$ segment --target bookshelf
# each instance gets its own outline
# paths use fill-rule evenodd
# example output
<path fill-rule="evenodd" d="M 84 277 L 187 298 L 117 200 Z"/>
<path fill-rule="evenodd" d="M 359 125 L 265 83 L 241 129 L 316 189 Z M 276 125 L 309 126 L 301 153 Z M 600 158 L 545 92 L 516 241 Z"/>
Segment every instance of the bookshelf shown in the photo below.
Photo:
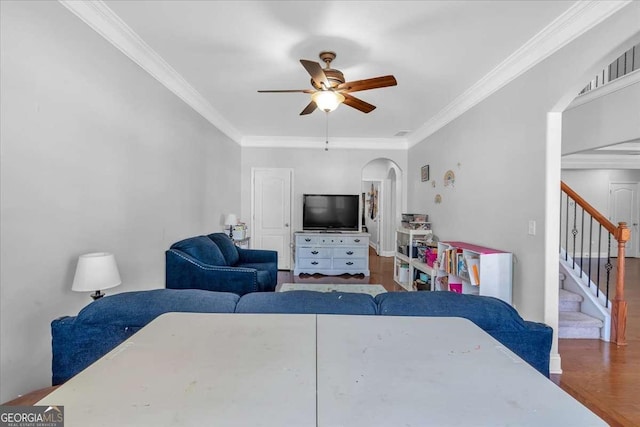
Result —
<path fill-rule="evenodd" d="M 429 229 L 416 229 L 400 228 L 396 230 L 396 240 L 397 246 L 394 259 L 394 281 L 406 290 L 411 291 L 417 290 L 414 285 L 414 277 L 417 270 L 422 272 L 430 276 L 431 290 L 433 290 L 433 286 L 436 274 L 436 270 L 417 259 L 417 247 L 420 242 L 424 242 L 433 232 Z"/>
<path fill-rule="evenodd" d="M 463 242 L 438 242 L 437 276 L 435 282 L 435 290 L 446 290 L 470 294 L 496 297 L 510 304 L 512 300 L 513 260 L 513 254 L 502 251 Z"/>

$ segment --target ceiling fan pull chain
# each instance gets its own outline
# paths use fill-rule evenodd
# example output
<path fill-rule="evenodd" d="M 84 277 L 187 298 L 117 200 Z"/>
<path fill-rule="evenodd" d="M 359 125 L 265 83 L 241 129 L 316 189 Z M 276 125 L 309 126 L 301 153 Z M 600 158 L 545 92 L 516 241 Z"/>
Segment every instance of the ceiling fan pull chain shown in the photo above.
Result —
<path fill-rule="evenodd" d="M 324 151 L 328 151 L 328 142 L 329 124 L 329 112 L 327 111 L 325 112 L 326 116 L 326 134 L 325 147 Z"/>

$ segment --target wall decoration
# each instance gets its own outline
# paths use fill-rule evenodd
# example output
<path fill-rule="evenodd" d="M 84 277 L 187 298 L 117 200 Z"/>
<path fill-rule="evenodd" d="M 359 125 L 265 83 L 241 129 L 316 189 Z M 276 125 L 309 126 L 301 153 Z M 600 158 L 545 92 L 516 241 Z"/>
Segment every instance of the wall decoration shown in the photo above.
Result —
<path fill-rule="evenodd" d="M 369 195 L 370 199 L 369 200 L 369 217 L 373 220 L 377 217 L 378 213 L 378 189 L 374 186 L 373 182 L 371 186 L 371 191 Z"/>
<path fill-rule="evenodd" d="M 434 180 L 433 179 L 431 183 L 433 188 L 437 187 L 436 186 L 436 181 Z"/>
<path fill-rule="evenodd" d="M 449 170 L 445 173 L 444 178 L 444 186 L 447 187 L 453 187 L 455 183 L 455 175 L 453 171 Z"/>
<path fill-rule="evenodd" d="M 361 205 L 362 206 L 361 217 L 362 231 L 364 232 L 368 232 L 367 226 L 365 225 L 366 219 L 365 211 L 366 209 L 367 204 L 366 197 L 366 193 L 361 193 L 362 202 Z"/>
<path fill-rule="evenodd" d="M 439 194 L 437 194 L 434 199 L 434 202 L 437 204 L 441 203 L 442 199 L 442 196 Z"/>
<path fill-rule="evenodd" d="M 424 182 L 429 181 L 429 165 L 425 165 L 421 167 L 421 181 Z"/>

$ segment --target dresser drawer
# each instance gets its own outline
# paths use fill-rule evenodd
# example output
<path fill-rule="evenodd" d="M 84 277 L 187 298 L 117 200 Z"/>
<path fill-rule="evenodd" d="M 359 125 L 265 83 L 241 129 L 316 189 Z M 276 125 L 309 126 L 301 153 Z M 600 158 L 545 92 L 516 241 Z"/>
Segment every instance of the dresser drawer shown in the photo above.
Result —
<path fill-rule="evenodd" d="M 309 245 L 313 245 L 317 244 L 319 239 L 318 236 L 296 236 L 296 245 L 299 246 Z"/>
<path fill-rule="evenodd" d="M 296 268 L 305 269 L 314 269 L 318 270 L 323 269 L 331 269 L 331 258 L 320 258 L 316 259 L 310 258 L 300 258 L 297 263 Z"/>
<path fill-rule="evenodd" d="M 301 258 L 330 258 L 332 252 L 331 248 L 307 247 L 297 247 L 298 255 Z"/>
<path fill-rule="evenodd" d="M 361 247 L 336 247 L 333 252 L 333 256 L 336 258 L 365 258 L 365 252 L 369 248 Z"/>
<path fill-rule="evenodd" d="M 345 245 L 364 246 L 368 246 L 369 241 L 368 236 L 349 236 L 344 238 L 344 243 Z"/>
<path fill-rule="evenodd" d="M 333 269 L 340 269 L 351 270 L 349 269 L 358 270 L 362 270 L 368 268 L 366 259 L 358 258 L 360 259 L 342 258 L 333 258 Z"/>
<path fill-rule="evenodd" d="M 343 237 L 336 233 L 336 234 L 323 235 L 319 237 L 318 238 L 318 242 L 319 244 L 328 245 L 340 245 L 345 244 L 345 242 L 347 238 Z"/>

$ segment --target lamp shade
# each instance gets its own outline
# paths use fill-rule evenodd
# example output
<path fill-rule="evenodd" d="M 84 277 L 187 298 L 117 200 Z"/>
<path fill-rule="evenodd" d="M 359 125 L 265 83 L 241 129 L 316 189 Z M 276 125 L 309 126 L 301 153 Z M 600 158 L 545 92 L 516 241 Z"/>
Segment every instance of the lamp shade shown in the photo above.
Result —
<path fill-rule="evenodd" d="M 71 290 L 80 292 L 97 291 L 112 288 L 122 283 L 114 255 L 110 253 L 99 252 L 95 253 L 84 254 L 79 257 Z"/>
<path fill-rule="evenodd" d="M 330 112 L 336 109 L 340 104 L 340 103 L 344 102 L 345 98 L 342 94 L 329 90 L 321 90 L 323 91 L 318 91 L 312 94 L 312 99 L 316 104 L 318 108 L 326 112 Z"/>
<path fill-rule="evenodd" d="M 234 226 L 238 224 L 238 219 L 236 215 L 234 214 L 228 214 L 225 219 L 224 225 L 227 226 Z"/>

